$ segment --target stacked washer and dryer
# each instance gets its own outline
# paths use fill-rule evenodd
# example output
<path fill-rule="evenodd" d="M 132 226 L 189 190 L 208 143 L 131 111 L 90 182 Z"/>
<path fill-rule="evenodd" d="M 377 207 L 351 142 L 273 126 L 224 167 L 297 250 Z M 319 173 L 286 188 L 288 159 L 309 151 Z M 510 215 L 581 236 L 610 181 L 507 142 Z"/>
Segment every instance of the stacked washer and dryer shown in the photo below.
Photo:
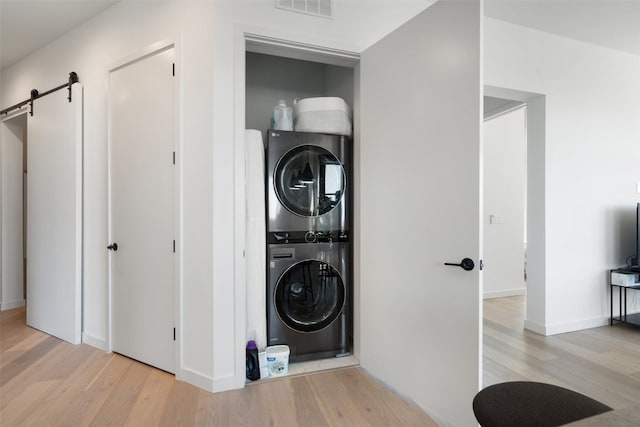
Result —
<path fill-rule="evenodd" d="M 269 130 L 267 136 L 266 156 L 267 296 L 267 337 L 269 346 L 285 344 L 290 348 L 290 361 L 298 361 L 348 354 L 351 325 L 351 252 L 349 244 L 351 208 L 351 147 L 348 136 L 274 130 Z"/>

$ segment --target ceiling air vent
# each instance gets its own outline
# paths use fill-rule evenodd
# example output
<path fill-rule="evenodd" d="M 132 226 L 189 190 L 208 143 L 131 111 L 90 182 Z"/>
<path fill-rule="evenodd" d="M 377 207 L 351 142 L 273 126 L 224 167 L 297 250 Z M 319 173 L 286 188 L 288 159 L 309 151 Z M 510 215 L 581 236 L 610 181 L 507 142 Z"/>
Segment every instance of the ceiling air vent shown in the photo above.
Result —
<path fill-rule="evenodd" d="M 332 0 L 276 0 L 275 3 L 277 8 L 326 18 L 333 18 Z"/>

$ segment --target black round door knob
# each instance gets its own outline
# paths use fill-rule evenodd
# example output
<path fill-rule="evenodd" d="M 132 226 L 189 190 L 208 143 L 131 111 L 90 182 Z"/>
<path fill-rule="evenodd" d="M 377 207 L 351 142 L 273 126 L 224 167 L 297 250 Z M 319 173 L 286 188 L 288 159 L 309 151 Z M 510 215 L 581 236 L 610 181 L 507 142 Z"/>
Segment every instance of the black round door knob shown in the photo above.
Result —
<path fill-rule="evenodd" d="M 114 242 L 115 243 L 113 243 L 108 246 L 107 245 L 107 249 L 115 251 L 119 250 L 118 249 L 118 244 Z"/>

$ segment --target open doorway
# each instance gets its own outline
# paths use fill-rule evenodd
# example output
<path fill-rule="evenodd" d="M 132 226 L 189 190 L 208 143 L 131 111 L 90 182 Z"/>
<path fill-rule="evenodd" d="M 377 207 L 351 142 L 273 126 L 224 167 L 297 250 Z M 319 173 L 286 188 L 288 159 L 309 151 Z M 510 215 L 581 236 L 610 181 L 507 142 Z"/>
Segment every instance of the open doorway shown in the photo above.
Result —
<path fill-rule="evenodd" d="M 498 98 L 484 97 L 484 124 L 483 128 L 484 144 L 484 222 L 484 262 L 487 267 L 484 271 L 483 299 L 521 295 L 525 295 L 526 281 L 526 103 Z"/>
<path fill-rule="evenodd" d="M 484 202 L 485 258 L 483 328 L 484 334 L 483 387 L 498 382 L 522 379 L 510 368 L 509 341 L 516 334 L 526 334 L 526 330 L 544 334 L 546 309 L 545 304 L 546 285 L 545 278 L 545 133 L 545 95 L 500 88 L 485 85 L 485 95 L 494 97 L 485 101 L 485 174 L 495 173 L 493 185 L 521 190 L 508 197 L 515 197 L 522 208 L 519 214 L 501 214 L 502 206 L 492 205 L 490 183 L 485 184 Z M 491 242 L 492 234 L 505 233 L 511 224 L 512 253 L 506 255 L 505 260 L 493 259 L 491 246 L 500 246 L 500 241 Z M 507 150 L 512 152 L 515 147 L 502 146 L 515 139 L 520 141 L 518 160 L 509 157 Z M 495 134 L 504 140 L 492 147 Z M 513 161 L 522 164 L 522 169 L 514 169 Z M 497 272 L 497 283 L 493 283 L 493 272 Z M 504 267 L 501 262 L 506 264 L 510 258 L 512 265 Z M 513 173 L 519 174 L 519 178 L 514 178 Z M 508 274 L 511 279 L 504 281 Z"/>
<path fill-rule="evenodd" d="M 484 97 L 483 148 L 483 258 L 485 266 L 483 273 L 483 355 L 483 387 L 511 379 L 499 356 L 504 346 L 502 339 L 507 329 L 522 332 L 526 302 L 526 103 L 500 98 Z"/>
<path fill-rule="evenodd" d="M 26 297 L 26 190 L 27 138 L 27 116 L 26 111 L 14 115 L 2 121 L 0 127 L 0 158 L 1 208 L 1 246 L 0 253 L 1 263 L 0 310 L 7 310 L 24 306 Z"/>

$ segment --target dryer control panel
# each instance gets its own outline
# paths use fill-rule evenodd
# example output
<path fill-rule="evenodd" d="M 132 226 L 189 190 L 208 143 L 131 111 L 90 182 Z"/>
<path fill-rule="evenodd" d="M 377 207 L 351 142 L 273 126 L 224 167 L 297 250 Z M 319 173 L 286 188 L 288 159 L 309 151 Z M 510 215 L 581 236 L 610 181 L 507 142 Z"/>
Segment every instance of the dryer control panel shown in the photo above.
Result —
<path fill-rule="evenodd" d="M 324 231 L 315 231 L 311 230 L 309 231 L 270 232 L 267 233 L 267 244 L 284 244 L 307 243 L 321 243 L 344 242 L 348 242 L 348 232 L 344 230 Z"/>

